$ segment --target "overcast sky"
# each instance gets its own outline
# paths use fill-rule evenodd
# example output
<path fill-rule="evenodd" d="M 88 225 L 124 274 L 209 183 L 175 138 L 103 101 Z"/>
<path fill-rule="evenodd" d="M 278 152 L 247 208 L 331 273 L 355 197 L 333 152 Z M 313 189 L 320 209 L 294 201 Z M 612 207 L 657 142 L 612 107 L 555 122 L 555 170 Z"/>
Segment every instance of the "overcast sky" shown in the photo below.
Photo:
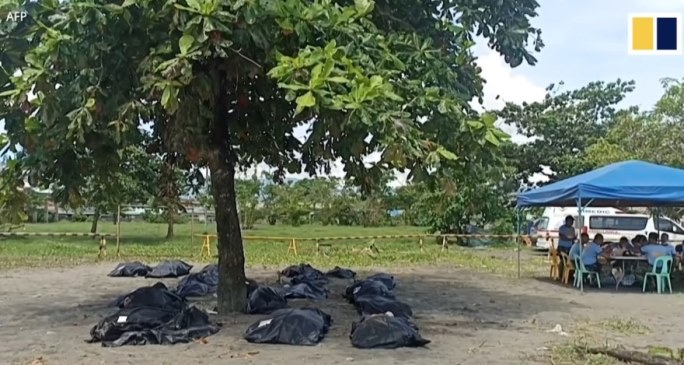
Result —
<path fill-rule="evenodd" d="M 542 29 L 546 46 L 538 56 L 539 62 L 535 67 L 523 66 L 513 69 L 506 65 L 498 54 L 487 49 L 485 45 L 478 44 L 477 53 L 487 83 L 485 87 L 485 109 L 500 108 L 504 102 L 519 102 L 540 100 L 545 94 L 544 89 L 549 84 L 565 81 L 565 88 L 576 88 L 596 80 L 612 81 L 618 78 L 636 80 L 636 91 L 625 100 L 625 105 L 637 105 L 649 109 L 662 93 L 660 79 L 667 77 L 684 78 L 684 56 L 631 56 L 627 54 L 628 42 L 628 14 L 633 13 L 653 12 L 684 13 L 684 0 L 540 0 L 540 15 L 532 22 Z M 307 128 L 301 128 L 295 132 L 297 136 L 304 136 Z M 342 176 L 342 169 L 338 166 L 331 175 Z M 520 137 L 513 135 L 514 140 L 520 141 Z M 403 175 L 397 183 L 403 183 Z M 512 130 L 504 128 L 508 132 L 512 134 Z M 305 175 L 292 175 L 299 178 Z"/>

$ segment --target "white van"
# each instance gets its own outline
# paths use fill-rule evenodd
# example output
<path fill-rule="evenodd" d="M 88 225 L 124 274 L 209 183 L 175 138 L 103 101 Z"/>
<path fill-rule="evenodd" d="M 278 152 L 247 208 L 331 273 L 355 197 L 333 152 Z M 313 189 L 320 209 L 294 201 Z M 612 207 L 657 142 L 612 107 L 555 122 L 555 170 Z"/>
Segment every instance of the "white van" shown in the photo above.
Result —
<path fill-rule="evenodd" d="M 579 221 L 576 207 L 569 208 L 550 207 L 545 209 L 542 217 L 537 220 L 534 229 L 538 236 L 536 247 L 542 249 L 548 249 L 552 241 L 546 237 L 553 238 L 554 246 L 557 246 L 558 229 L 564 222 L 567 215 L 575 216 L 575 227 L 580 228 L 581 232 L 587 232 L 591 238 L 595 233 L 602 233 L 605 242 L 618 242 L 621 237 L 626 237 L 630 240 L 639 234 L 647 236 L 651 232 L 668 233 L 671 242 L 674 246 L 683 242 L 684 238 L 684 230 L 680 224 L 667 217 L 661 217 L 656 220 L 652 216 L 644 214 L 631 214 L 615 208 L 585 208 L 582 212 L 583 223 Z"/>

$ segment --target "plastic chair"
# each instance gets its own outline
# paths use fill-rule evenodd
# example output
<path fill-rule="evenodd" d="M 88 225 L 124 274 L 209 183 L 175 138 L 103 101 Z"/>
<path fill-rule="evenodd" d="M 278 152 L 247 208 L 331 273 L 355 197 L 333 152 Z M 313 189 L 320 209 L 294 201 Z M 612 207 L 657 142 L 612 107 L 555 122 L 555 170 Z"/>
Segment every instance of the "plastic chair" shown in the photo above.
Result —
<path fill-rule="evenodd" d="M 566 285 L 566 286 L 569 285 L 569 281 L 571 276 L 571 272 L 574 276 L 575 267 L 572 260 L 568 257 L 570 256 L 564 252 L 560 252 L 561 259 L 563 268 L 562 277 L 562 283 Z"/>
<path fill-rule="evenodd" d="M 550 271 L 549 275 L 552 280 L 556 280 L 560 279 L 560 258 L 558 252 L 559 252 L 556 248 L 552 247 L 549 249 L 550 267 Z"/>
<path fill-rule="evenodd" d="M 663 293 L 665 286 L 664 286 L 666 281 L 671 295 L 672 293 L 672 288 L 670 276 L 670 271 L 672 264 L 672 257 L 668 255 L 666 256 L 661 256 L 656 258 L 653 265 L 651 272 L 646 272 L 644 278 L 644 282 L 642 292 L 646 292 L 646 285 L 649 277 L 655 277 L 656 281 L 657 293 Z"/>
<path fill-rule="evenodd" d="M 576 257 L 574 260 L 575 264 L 575 277 L 574 286 L 583 289 L 583 278 L 586 274 L 590 279 L 592 275 L 594 276 L 598 286 L 598 288 L 601 288 L 600 276 L 598 272 L 586 269 L 586 268 L 580 257 Z"/>

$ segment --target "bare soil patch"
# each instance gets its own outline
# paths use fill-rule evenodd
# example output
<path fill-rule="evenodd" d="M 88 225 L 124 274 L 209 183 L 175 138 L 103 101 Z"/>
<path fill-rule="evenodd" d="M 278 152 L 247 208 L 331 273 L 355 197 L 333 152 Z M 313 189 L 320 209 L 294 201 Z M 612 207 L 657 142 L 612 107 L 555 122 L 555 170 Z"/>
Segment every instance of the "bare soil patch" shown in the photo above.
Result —
<path fill-rule="evenodd" d="M 433 341 L 428 348 L 388 350 L 359 350 L 351 347 L 348 337 L 352 321 L 358 318 L 353 308 L 341 296 L 347 282 L 335 279 L 331 285 L 332 297 L 324 302 L 291 301 L 291 306 L 315 305 L 331 314 L 334 322 L 330 333 L 319 346 L 303 347 L 249 344 L 241 338 L 247 325 L 263 317 L 242 315 L 224 320 L 224 328 L 217 334 L 201 342 L 171 346 L 148 346 L 111 348 L 85 343 L 91 327 L 102 317 L 114 311 L 107 304 L 119 295 L 155 281 L 138 278 L 110 278 L 105 275 L 114 267 L 109 263 L 63 269 L 23 269 L 0 273 L 0 351 L 3 363 L 65 365 L 88 364 L 265 364 L 312 363 L 320 365 L 345 364 L 414 364 L 427 365 L 458 364 L 549 364 L 553 347 L 577 338 L 596 335 L 635 348 L 653 345 L 678 347 L 678 328 L 672 325 L 673 314 L 678 313 L 681 295 L 656 295 L 624 290 L 589 291 L 585 294 L 541 280 L 527 279 L 506 279 L 465 269 L 445 267 L 383 270 L 397 276 L 397 297 L 413 307 L 422 335 Z M 275 282 L 275 270 L 249 270 L 248 275 L 260 281 Z M 558 323 L 568 335 L 549 332 Z M 199 306 L 212 306 L 210 302 L 203 301 Z M 175 286 L 176 279 L 165 282 Z"/>

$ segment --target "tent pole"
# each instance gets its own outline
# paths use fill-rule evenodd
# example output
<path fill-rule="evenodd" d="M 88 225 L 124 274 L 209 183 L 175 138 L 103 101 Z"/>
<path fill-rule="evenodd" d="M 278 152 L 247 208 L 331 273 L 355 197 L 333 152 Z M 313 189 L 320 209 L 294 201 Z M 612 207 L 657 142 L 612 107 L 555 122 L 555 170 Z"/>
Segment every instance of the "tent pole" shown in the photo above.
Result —
<path fill-rule="evenodd" d="M 580 262 L 582 257 L 583 249 L 581 239 L 581 231 L 582 231 L 581 227 L 583 226 L 582 209 L 582 203 L 581 194 L 578 194 L 577 204 L 578 208 L 578 222 L 577 222 L 580 234 L 578 238 L 579 252 Z M 583 286 L 584 285 L 580 284 L 580 289 L 583 294 Z M 583 280 L 582 276 L 578 279 Z M 580 268 L 576 268 L 576 273 L 577 271 Z"/>
<path fill-rule="evenodd" d="M 522 278 L 521 277 L 521 256 L 520 252 L 521 248 L 520 241 L 521 240 L 520 233 L 521 227 L 520 212 L 520 208 L 516 208 L 516 231 L 517 253 L 517 271 L 518 279 Z"/>

